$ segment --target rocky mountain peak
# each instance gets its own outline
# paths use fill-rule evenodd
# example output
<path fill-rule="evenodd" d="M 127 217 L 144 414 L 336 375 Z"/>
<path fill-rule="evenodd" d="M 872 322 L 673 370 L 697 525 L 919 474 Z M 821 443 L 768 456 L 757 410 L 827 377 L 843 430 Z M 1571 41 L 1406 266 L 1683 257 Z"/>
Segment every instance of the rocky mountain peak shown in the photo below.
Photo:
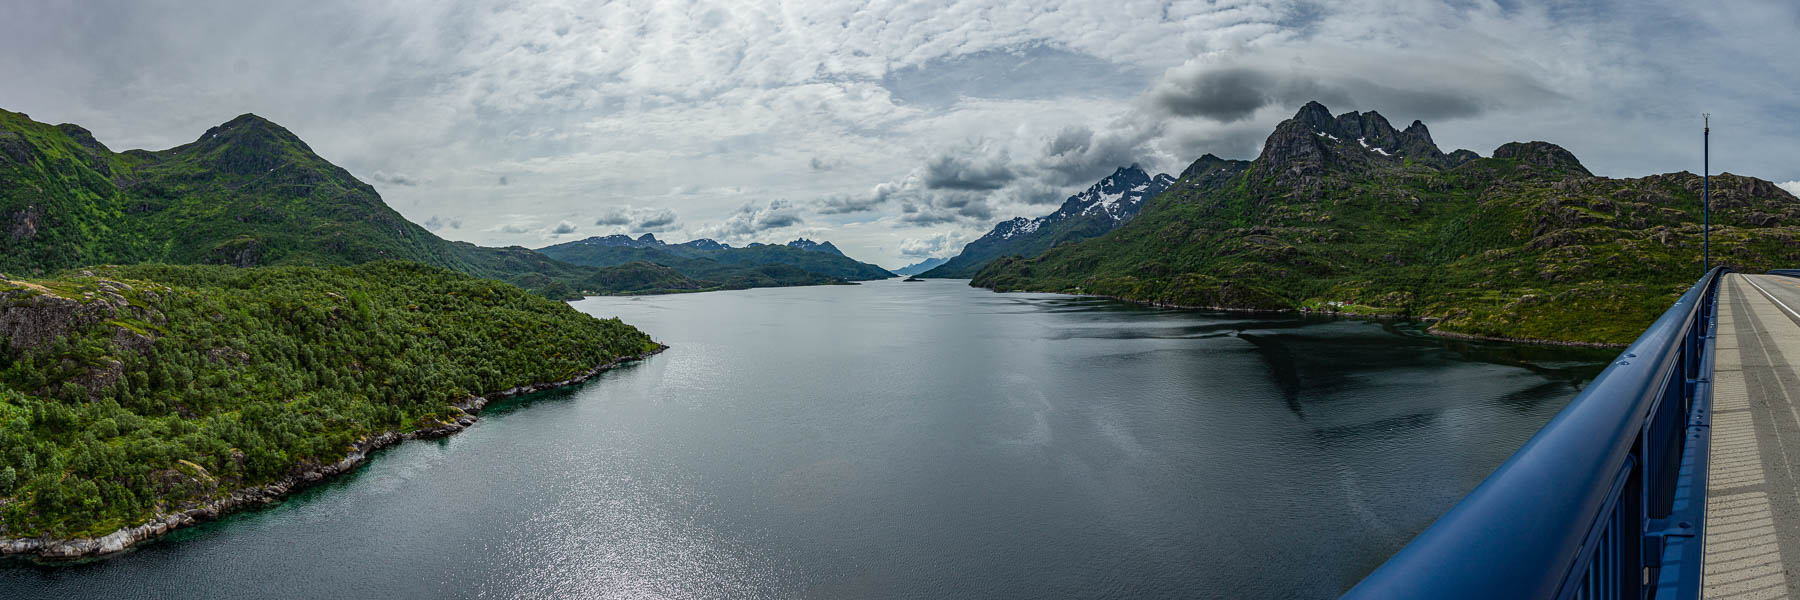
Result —
<path fill-rule="evenodd" d="M 802 237 L 790 242 L 785 245 L 804 250 L 844 256 L 841 251 L 829 242 L 818 242 Z"/>
<path fill-rule="evenodd" d="M 1133 217 L 1144 201 L 1162 192 L 1175 179 L 1165 173 L 1153 177 L 1143 170 L 1139 164 L 1134 163 L 1129 166 L 1117 168 L 1114 173 L 1096 183 L 1082 192 L 1067 198 L 1058 211 L 1044 218 L 1047 222 L 1056 222 L 1080 216 L 1102 216 L 1117 223 Z"/>
<path fill-rule="evenodd" d="M 1332 132 L 1335 128 L 1334 120 L 1327 107 L 1316 101 L 1309 101 L 1296 114 L 1292 120 L 1297 121 L 1316 132 Z"/>
<path fill-rule="evenodd" d="M 1404 130 L 1396 130 L 1388 120 L 1376 111 L 1353 111 L 1332 117 L 1326 107 L 1316 102 L 1309 102 L 1292 118 L 1280 124 L 1265 143 L 1264 150 L 1258 160 L 1282 177 L 1319 175 L 1330 169 L 1363 169 L 1372 165 L 1409 159 L 1442 166 L 1448 159 L 1431 139 L 1428 130 L 1422 122 L 1416 120 Z"/>
<path fill-rule="evenodd" d="M 1573 154 L 1556 144 L 1540 141 L 1530 142 L 1510 142 L 1499 147 L 1493 153 L 1494 158 L 1515 160 L 1528 167 L 1552 170 L 1561 170 L 1588 176 L 1593 176 Z"/>

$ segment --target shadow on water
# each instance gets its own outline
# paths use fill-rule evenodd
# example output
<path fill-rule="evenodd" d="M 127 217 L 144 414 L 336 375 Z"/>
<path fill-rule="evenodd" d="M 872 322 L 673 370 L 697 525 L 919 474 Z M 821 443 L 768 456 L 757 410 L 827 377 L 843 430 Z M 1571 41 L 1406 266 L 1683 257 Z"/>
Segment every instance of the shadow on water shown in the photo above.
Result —
<path fill-rule="evenodd" d="M 1310 399 L 1305 392 L 1313 390 L 1336 392 L 1391 371 L 1417 370 L 1423 364 L 1441 361 L 1492 364 L 1523 369 L 1551 381 L 1514 395 L 1538 396 L 1541 390 L 1554 388 L 1564 392 L 1577 391 L 1602 371 L 1618 350 L 1476 341 L 1430 336 L 1418 324 L 1382 323 L 1383 332 L 1400 336 L 1403 342 L 1398 344 L 1392 335 L 1361 336 L 1321 335 L 1310 333 L 1239 333 L 1237 337 L 1251 344 L 1291 403 Z"/>

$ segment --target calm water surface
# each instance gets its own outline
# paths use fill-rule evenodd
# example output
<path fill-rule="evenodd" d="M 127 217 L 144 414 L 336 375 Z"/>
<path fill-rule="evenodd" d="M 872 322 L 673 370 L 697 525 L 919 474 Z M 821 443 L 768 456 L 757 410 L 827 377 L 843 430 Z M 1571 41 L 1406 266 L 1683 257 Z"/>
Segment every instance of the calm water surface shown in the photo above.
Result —
<path fill-rule="evenodd" d="M 1451 342 L 1383 323 L 1149 309 L 1097 299 L 983 292 L 955 281 L 859 285 L 585 300 L 573 305 L 594 315 L 623 317 L 673 348 L 580 386 L 500 403 L 469 431 L 440 441 L 409 442 L 381 454 L 360 471 L 271 507 L 195 528 L 113 559 L 75 567 L 0 566 L 0 598 L 332 597 L 891 598 L 1330 598 L 1346 589 L 1464 494 L 1565 404 L 1612 352 Z"/>

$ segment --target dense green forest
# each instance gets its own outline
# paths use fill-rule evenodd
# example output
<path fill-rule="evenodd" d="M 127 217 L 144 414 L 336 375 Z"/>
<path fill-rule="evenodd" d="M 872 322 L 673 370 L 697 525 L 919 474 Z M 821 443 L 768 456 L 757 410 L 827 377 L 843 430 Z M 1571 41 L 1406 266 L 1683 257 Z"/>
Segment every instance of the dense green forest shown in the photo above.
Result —
<path fill-rule="evenodd" d="M 972 284 L 995 289 L 1089 293 L 1173 305 L 1276 310 L 1295 309 L 1433 318 L 1438 332 L 1551 341 L 1628 344 L 1702 274 L 1701 176 L 1683 172 L 1628 180 L 1594 176 L 1564 149 L 1544 142 L 1506 144 L 1484 159 L 1467 150 L 1439 153 L 1420 123 L 1398 132 L 1373 112 L 1332 116 L 1314 103 L 1280 126 L 1247 170 L 1193 169 L 1145 207 L 1135 219 L 1105 236 L 1054 248 L 1038 257 L 999 259 L 977 274 Z M 1752 273 L 1800 262 L 1800 201 L 1768 181 L 1726 174 L 1712 177 L 1713 261 Z"/>
<path fill-rule="evenodd" d="M 565 380 L 602 364 L 660 349 L 647 335 L 615 319 L 600 320 L 506 284 L 412 263 L 381 261 L 350 267 L 122 266 L 62 272 L 49 277 L 0 281 L 0 486 L 0 538 L 93 536 L 274 480 L 314 465 L 341 460 L 356 441 L 372 434 L 435 427 L 463 415 L 456 402 L 522 385 Z"/>

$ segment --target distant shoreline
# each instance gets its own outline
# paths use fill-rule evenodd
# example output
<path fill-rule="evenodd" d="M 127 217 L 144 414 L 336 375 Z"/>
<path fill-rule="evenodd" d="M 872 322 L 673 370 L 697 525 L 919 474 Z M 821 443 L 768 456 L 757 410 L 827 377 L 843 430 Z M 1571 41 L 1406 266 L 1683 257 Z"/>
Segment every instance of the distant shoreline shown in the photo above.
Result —
<path fill-rule="evenodd" d="M 1275 309 L 1260 309 L 1185 305 L 1127 298 L 1113 295 L 1022 290 L 997 291 L 990 288 L 981 288 L 997 293 L 1043 293 L 1069 296 L 1102 298 L 1135 304 L 1165 308 L 1213 311 L 1250 314 L 1310 314 L 1338 316 L 1363 320 L 1387 321 L 1406 320 L 1427 323 L 1435 323 L 1437 319 L 1344 311 L 1317 311 L 1291 308 Z M 1439 330 L 1434 324 L 1423 330 L 1430 335 L 1452 339 L 1502 342 L 1554 346 L 1621 349 L 1630 345 L 1531 338 L 1522 338 L 1499 336 L 1488 336 Z"/>
<path fill-rule="evenodd" d="M 50 565 L 113 556 L 139 543 L 157 538 L 174 530 L 214 520 L 239 510 L 273 503 L 292 493 L 354 470 L 367 461 L 375 451 L 412 439 L 435 439 L 463 431 L 478 420 L 477 413 L 495 400 L 582 383 L 619 365 L 642 360 L 666 350 L 667 346 L 658 344 L 656 348 L 637 354 L 614 358 L 566 380 L 520 386 L 480 396 L 473 396 L 452 406 L 463 414 L 453 421 L 404 433 L 389 431 L 368 435 L 354 443 L 350 452 L 336 463 L 296 467 L 297 472 L 273 483 L 235 490 L 225 496 L 179 512 L 160 515 L 143 524 L 121 528 L 102 537 L 61 539 L 45 537 L 0 539 L 0 557 L 19 558 Z"/>

